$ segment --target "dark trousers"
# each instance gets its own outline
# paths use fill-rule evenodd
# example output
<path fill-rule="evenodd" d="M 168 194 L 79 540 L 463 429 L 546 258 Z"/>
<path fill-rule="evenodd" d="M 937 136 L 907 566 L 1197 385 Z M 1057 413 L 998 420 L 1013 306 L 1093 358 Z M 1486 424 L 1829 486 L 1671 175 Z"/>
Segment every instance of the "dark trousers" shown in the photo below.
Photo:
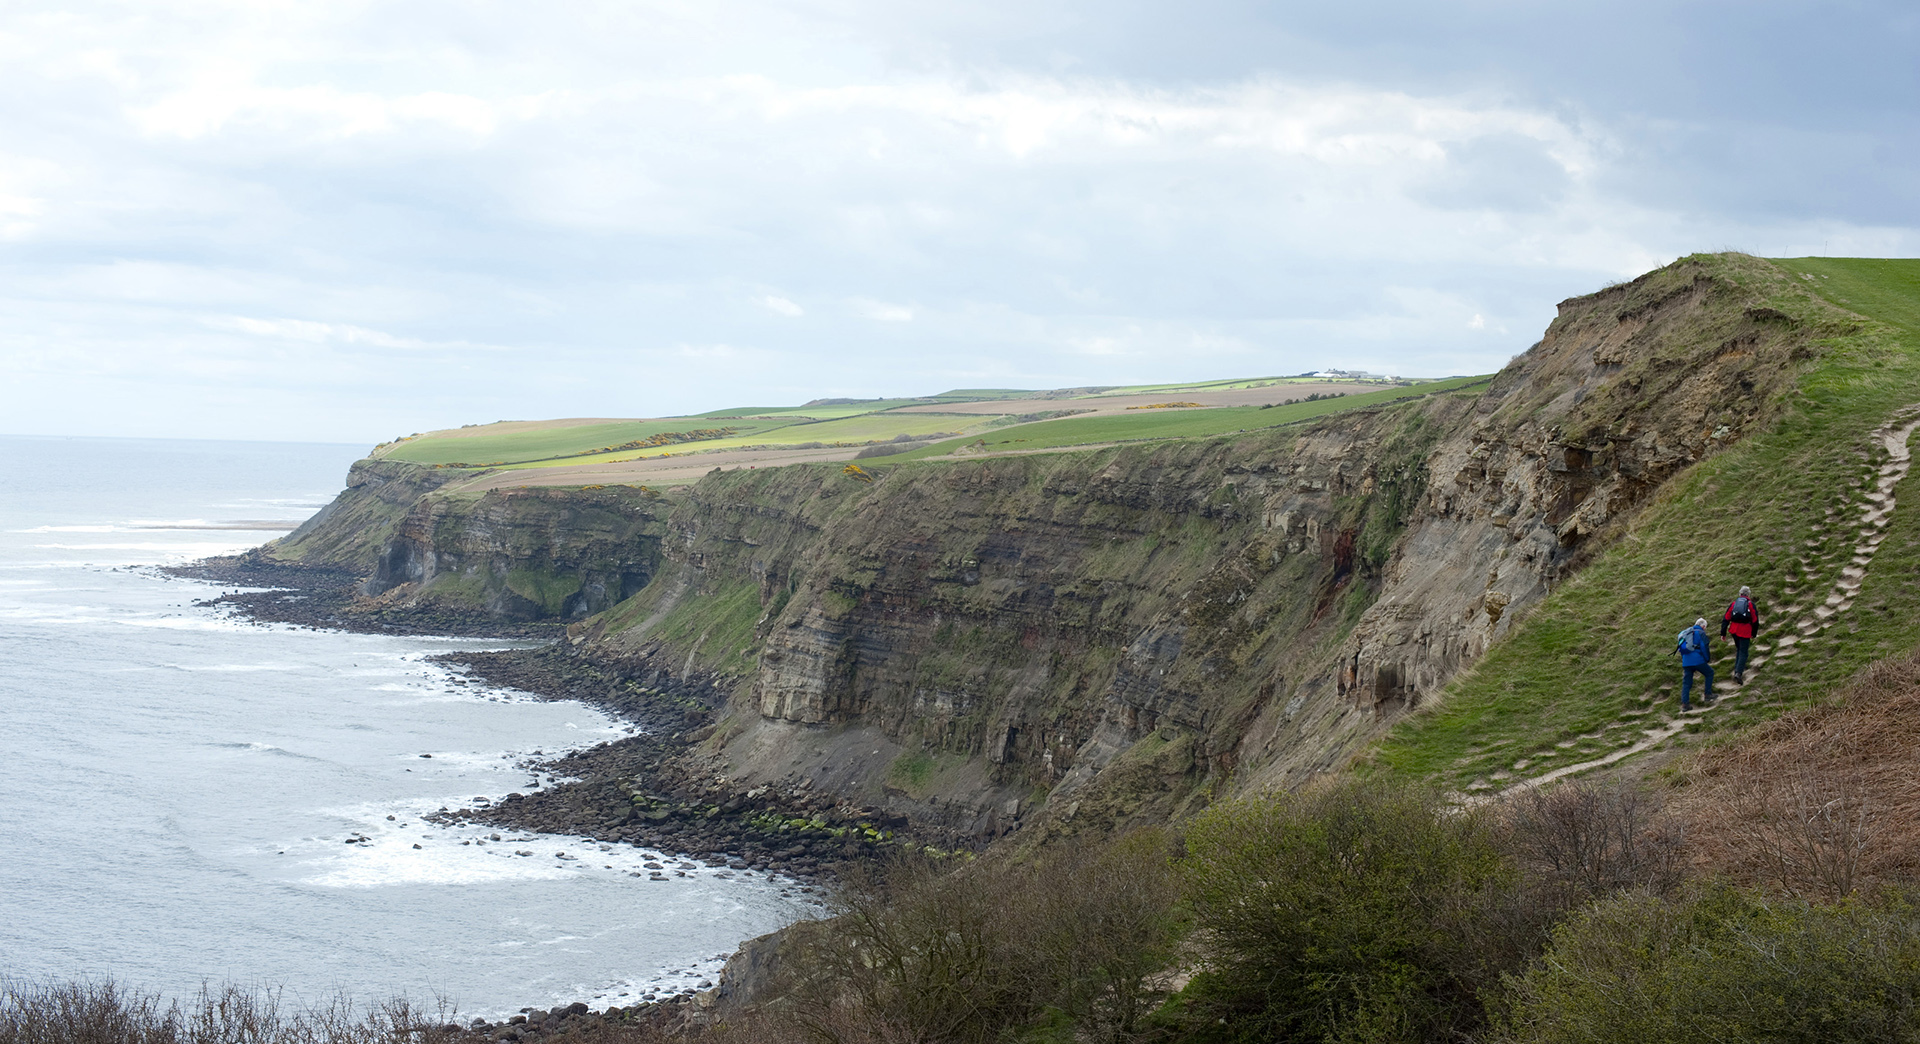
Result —
<path fill-rule="evenodd" d="M 1751 638 L 1741 638 L 1736 636 L 1732 638 L 1735 648 L 1735 660 L 1733 669 L 1736 677 L 1742 676 L 1747 666 L 1751 643 Z"/>
<path fill-rule="evenodd" d="M 1683 666 L 1683 682 L 1681 696 L 1683 710 L 1690 709 L 1690 695 L 1694 672 L 1700 672 L 1704 675 L 1703 702 L 1711 702 L 1713 698 L 1712 692 L 1714 673 L 1711 665 Z"/>

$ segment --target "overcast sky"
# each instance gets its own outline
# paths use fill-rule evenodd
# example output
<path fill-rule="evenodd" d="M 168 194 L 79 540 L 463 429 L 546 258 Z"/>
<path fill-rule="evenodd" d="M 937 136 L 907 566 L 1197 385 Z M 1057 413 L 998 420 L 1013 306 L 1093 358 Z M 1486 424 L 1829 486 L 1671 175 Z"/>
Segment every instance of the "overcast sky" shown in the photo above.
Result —
<path fill-rule="evenodd" d="M 662 415 L 813 399 L 1279 374 L 1329 366 L 1424 376 L 1490 371 L 1538 339 L 1558 301 L 1699 250 L 1888 256 L 1920 254 L 1920 5 L 1902 2 L 1325 3 L 804 0 L 797 2 L 133 2 L 0 4 L 0 432 L 373 441 L 418 430 L 519 417 Z"/>

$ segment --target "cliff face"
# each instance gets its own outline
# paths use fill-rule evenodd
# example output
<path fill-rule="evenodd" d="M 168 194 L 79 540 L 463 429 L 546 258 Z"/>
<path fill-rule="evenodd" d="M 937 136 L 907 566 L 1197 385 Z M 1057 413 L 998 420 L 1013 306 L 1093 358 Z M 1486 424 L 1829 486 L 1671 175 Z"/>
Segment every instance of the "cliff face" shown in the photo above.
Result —
<path fill-rule="evenodd" d="M 417 500 L 394 528 L 362 589 L 384 605 L 434 605 L 474 608 L 502 620 L 578 619 L 609 608 L 647 587 L 659 560 L 662 526 L 656 509 L 659 497 L 634 488 L 612 487 L 599 490 L 549 489 L 508 489 L 477 493 L 437 493 Z"/>
<path fill-rule="evenodd" d="M 1738 258 L 1688 259 L 1629 284 L 1566 302 L 1543 340 L 1486 385 L 1243 436 L 1087 451 L 874 467 L 872 484 L 825 465 L 716 473 L 669 499 L 624 488 L 421 494 L 396 513 L 411 478 L 362 464 L 351 499 L 291 537 L 280 553 L 365 563 L 368 592 L 389 603 L 453 600 L 510 618 L 594 616 L 570 629 L 578 653 L 643 677 L 696 676 L 730 696 L 727 716 L 702 746 L 714 769 L 747 782 L 785 782 L 880 805 L 958 834 L 993 835 L 1019 825 L 1062 833 L 1175 814 L 1225 787 L 1288 785 L 1329 767 L 1440 690 L 1562 580 L 1616 539 L 1629 519 L 1674 473 L 1770 424 L 1824 333 L 1814 325 L 1758 304 L 1783 276 L 1767 262 Z M 387 527 L 372 554 L 344 534 L 363 518 Z"/>
<path fill-rule="evenodd" d="M 1086 453 L 1041 455 L 900 468 L 868 486 L 826 467 L 709 476 L 669 518 L 668 562 L 653 589 L 597 623 L 597 652 L 639 659 L 692 655 L 731 668 L 736 679 L 730 720 L 709 744 L 729 774 L 749 779 L 802 778 L 961 832 L 995 833 L 1050 807 L 1065 825 L 1169 814 L 1237 765 L 1247 727 L 1267 706 L 1290 703 L 1376 595 L 1409 508 L 1418 502 L 1433 440 L 1460 421 L 1475 402 L 1471 394 L 1428 398 L 1299 430 Z M 1332 738 L 1320 753 L 1331 764 L 1344 747 Z"/>
<path fill-rule="evenodd" d="M 262 556 L 272 562 L 348 571 L 360 577 L 358 611 L 375 614 L 418 608 L 453 611 L 457 615 L 514 622 L 575 620 L 607 609 L 647 587 L 659 562 L 664 510 L 661 495 L 633 487 L 499 489 L 482 493 L 455 492 L 442 488 L 472 472 L 422 467 L 389 461 L 363 460 L 352 466 L 345 492 L 296 531 L 263 549 Z"/>
<path fill-rule="evenodd" d="M 350 469 L 345 490 L 298 529 L 264 548 L 266 557 L 276 562 L 348 570 L 365 575 L 373 569 L 400 520 L 425 496 L 463 474 L 457 471 L 427 468 L 397 462 L 366 459 L 355 463 Z"/>

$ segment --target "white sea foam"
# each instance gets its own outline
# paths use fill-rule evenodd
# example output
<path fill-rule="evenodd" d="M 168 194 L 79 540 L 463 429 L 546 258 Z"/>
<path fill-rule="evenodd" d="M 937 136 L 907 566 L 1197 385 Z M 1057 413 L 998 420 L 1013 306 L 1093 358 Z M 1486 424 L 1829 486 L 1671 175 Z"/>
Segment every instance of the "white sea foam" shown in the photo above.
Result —
<path fill-rule="evenodd" d="M 335 865 L 300 880 L 302 884 L 330 888 L 371 888 L 410 885 L 464 885 L 509 881 L 552 880 L 577 872 L 551 858 L 517 857 L 508 852 L 496 853 L 441 843 L 430 848 L 414 849 L 401 839 L 335 846 L 345 850 L 330 861 Z"/>
<path fill-rule="evenodd" d="M 468 825 L 441 827 L 424 822 L 421 817 L 433 808 L 461 805 L 470 799 L 462 795 L 433 804 L 422 802 L 366 804 L 322 811 L 356 824 L 338 837 L 316 838 L 296 847 L 313 856 L 305 862 L 316 871 L 300 879 L 302 884 L 334 888 L 364 888 L 425 884 L 461 885 L 516 880 L 550 880 L 583 873 L 630 875 L 643 872 L 644 863 L 666 858 L 659 853 L 627 846 L 607 846 L 566 836 L 508 832 L 502 841 L 492 841 L 497 829 Z M 688 878 L 711 875 L 702 866 L 700 875 L 688 870 Z M 366 837 L 365 842 L 347 843 L 350 837 Z"/>
<path fill-rule="evenodd" d="M 166 663 L 162 667 L 178 670 L 194 672 L 236 673 L 293 671 L 302 669 L 307 665 L 290 663 L 222 664 L 192 664 Z"/>

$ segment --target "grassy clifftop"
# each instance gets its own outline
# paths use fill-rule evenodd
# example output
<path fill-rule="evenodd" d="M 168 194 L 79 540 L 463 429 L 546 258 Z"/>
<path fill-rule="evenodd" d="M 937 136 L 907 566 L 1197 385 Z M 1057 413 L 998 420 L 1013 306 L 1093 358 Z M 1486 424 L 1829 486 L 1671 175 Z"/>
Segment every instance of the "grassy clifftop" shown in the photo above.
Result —
<path fill-rule="evenodd" d="M 1896 450 L 1878 432 L 1907 423 L 1903 408 L 1920 402 L 1920 260 L 1731 258 L 1727 276 L 1751 294 L 1746 315 L 1810 328 L 1821 348 L 1771 428 L 1693 466 L 1668 486 L 1613 547 L 1560 588 L 1426 710 L 1399 725 L 1372 754 L 1373 765 L 1467 789 L 1491 789 L 1620 752 L 1681 747 L 1816 700 L 1869 662 L 1911 648 L 1920 611 L 1920 503 Z M 1673 635 L 1699 615 L 1713 621 L 1742 584 L 1754 588 L 1767 626 L 1755 646 L 1756 663 L 1743 690 L 1728 685 L 1730 642 L 1721 647 L 1722 702 L 1710 712 L 1679 718 Z"/>

